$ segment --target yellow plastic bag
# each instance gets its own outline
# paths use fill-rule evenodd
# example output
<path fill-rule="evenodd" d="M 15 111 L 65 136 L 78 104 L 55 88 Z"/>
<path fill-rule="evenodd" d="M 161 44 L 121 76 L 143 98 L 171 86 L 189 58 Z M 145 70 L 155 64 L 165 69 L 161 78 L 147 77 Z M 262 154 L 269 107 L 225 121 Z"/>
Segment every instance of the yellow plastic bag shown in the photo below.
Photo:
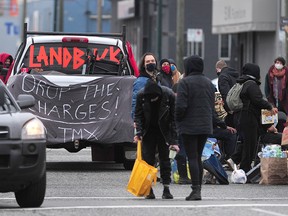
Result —
<path fill-rule="evenodd" d="M 158 169 L 153 166 L 150 165 L 143 160 L 142 159 L 141 145 L 141 141 L 138 141 L 137 148 L 137 157 L 135 161 L 129 181 L 127 187 L 127 191 L 131 193 L 136 196 L 145 196 L 149 194 L 152 186 L 153 181 L 155 186 L 156 184 L 157 179 L 157 175 Z"/>

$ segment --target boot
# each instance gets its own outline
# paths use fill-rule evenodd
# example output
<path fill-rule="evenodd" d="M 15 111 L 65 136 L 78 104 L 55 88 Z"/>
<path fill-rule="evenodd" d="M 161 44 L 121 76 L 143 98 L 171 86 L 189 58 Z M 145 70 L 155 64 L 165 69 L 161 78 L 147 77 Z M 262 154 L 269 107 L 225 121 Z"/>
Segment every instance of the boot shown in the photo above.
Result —
<path fill-rule="evenodd" d="M 145 199 L 155 199 L 155 197 L 152 187 L 149 194 L 149 195 L 146 196 Z"/>
<path fill-rule="evenodd" d="M 189 196 L 186 197 L 187 202 L 188 201 L 193 200 L 199 200 L 203 199 L 201 197 L 201 185 L 198 185 L 190 187 L 192 188 L 192 191 Z"/>
<path fill-rule="evenodd" d="M 162 199 L 173 199 L 173 195 L 170 193 L 169 186 L 164 186 L 163 195 L 162 194 Z"/>
<path fill-rule="evenodd" d="M 181 158 L 177 160 L 177 167 L 179 175 L 179 182 L 177 183 L 182 184 L 191 184 L 191 180 L 188 177 L 187 173 L 186 158 L 182 158 L 181 156 Z"/>

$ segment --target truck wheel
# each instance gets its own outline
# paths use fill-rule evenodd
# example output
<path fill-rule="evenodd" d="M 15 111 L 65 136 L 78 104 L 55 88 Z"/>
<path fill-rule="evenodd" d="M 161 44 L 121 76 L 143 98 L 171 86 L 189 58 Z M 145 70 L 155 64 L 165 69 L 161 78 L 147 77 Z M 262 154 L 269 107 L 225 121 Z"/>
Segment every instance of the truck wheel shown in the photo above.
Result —
<path fill-rule="evenodd" d="M 38 182 L 32 184 L 22 190 L 15 192 L 15 197 L 17 202 L 20 207 L 40 207 L 42 204 L 44 200 L 46 188 L 46 171 L 45 173 Z"/>
<path fill-rule="evenodd" d="M 135 160 L 129 160 L 125 159 L 123 163 L 123 165 L 126 171 L 127 170 L 132 170 L 134 165 Z"/>

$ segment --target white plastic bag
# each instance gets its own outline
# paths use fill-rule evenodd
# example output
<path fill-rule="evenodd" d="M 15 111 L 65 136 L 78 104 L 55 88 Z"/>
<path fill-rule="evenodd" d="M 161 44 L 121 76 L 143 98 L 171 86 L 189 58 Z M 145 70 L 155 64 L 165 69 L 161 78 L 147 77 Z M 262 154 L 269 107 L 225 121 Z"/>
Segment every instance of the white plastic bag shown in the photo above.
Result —
<path fill-rule="evenodd" d="M 239 169 L 238 170 L 236 165 L 234 165 L 234 170 L 231 175 L 231 182 L 237 184 L 245 184 L 247 180 L 247 177 L 245 172 L 243 171 L 245 170 Z"/>

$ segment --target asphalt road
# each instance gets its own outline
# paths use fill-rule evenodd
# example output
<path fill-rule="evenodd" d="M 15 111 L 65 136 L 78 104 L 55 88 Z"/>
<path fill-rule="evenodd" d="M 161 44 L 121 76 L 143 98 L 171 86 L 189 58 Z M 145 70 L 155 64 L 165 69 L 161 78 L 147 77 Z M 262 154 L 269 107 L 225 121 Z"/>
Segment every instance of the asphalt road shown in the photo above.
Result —
<path fill-rule="evenodd" d="M 144 215 L 209 215 L 226 216 L 237 215 L 241 216 L 254 215 L 275 215 L 277 216 L 288 215 L 288 186 L 268 186 L 253 184 L 207 185 L 203 185 L 202 194 L 202 201 L 185 201 L 185 197 L 190 193 L 190 186 L 173 184 L 170 186 L 171 192 L 174 196 L 174 200 L 161 200 L 162 185 L 158 182 L 154 188 L 156 196 L 156 200 L 146 200 L 140 197 L 135 197 L 126 191 L 126 186 L 129 178 L 130 172 L 125 170 L 121 164 L 90 162 L 90 150 L 83 150 L 75 154 L 69 153 L 64 150 L 51 150 L 47 150 L 47 187 L 45 200 L 43 204 L 40 208 L 19 208 L 15 200 L 13 193 L 6 193 L 0 194 L 0 216 L 13 215 L 13 216 L 32 215 L 61 215 L 66 216 L 75 215 L 81 215 L 86 216 L 93 215 L 135 215 L 139 216 Z"/>

